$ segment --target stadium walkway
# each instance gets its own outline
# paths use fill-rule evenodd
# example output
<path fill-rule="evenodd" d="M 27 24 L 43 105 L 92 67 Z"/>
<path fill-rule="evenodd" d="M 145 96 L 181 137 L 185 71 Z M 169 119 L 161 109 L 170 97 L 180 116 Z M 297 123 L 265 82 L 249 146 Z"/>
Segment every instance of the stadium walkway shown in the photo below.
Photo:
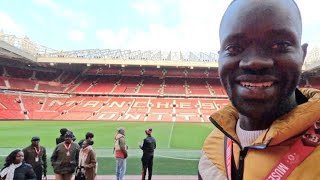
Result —
<path fill-rule="evenodd" d="M 156 175 L 151 177 L 153 178 L 151 179 L 156 180 L 196 180 L 198 179 L 197 176 L 178 176 L 160 175 Z M 97 179 L 98 180 L 116 180 L 116 177 L 113 175 L 99 175 Z M 141 176 L 135 175 L 128 175 L 124 177 L 126 178 L 124 179 L 129 180 L 140 180 L 141 178 Z M 54 180 L 54 176 L 53 175 L 49 175 L 47 176 L 48 180 Z M 72 179 L 74 179 L 73 177 Z"/>

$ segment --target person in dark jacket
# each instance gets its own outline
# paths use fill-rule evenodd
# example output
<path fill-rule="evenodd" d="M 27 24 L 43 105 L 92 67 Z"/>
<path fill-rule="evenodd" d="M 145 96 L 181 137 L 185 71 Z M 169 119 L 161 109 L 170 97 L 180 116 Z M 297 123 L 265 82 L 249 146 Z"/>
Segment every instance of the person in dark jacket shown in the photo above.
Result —
<path fill-rule="evenodd" d="M 24 158 L 25 162 L 31 165 L 36 174 L 37 178 L 37 180 L 42 180 L 42 174 L 44 177 L 44 179 L 47 179 L 46 175 L 47 171 L 47 161 L 46 148 L 42 146 L 41 147 L 39 143 L 40 141 L 40 137 L 36 136 L 33 136 L 31 140 L 31 145 L 23 149 L 24 154 Z"/>
<path fill-rule="evenodd" d="M 72 132 L 68 130 L 65 134 L 65 139 L 64 143 L 61 143 L 56 146 L 51 157 L 52 166 L 55 174 L 55 179 L 58 180 L 71 180 L 72 175 L 75 171 L 76 168 L 78 164 L 79 156 L 79 152 L 80 148 L 78 144 L 73 142 L 72 139 L 74 137 Z"/>
<path fill-rule="evenodd" d="M 24 162 L 24 152 L 19 149 L 17 149 L 13 151 L 6 157 L 5 161 L 4 168 L 1 169 L 0 175 L 0 179 L 15 180 L 36 180 L 36 175 L 33 170 L 31 165 Z"/>
<path fill-rule="evenodd" d="M 82 147 L 82 145 L 85 140 L 89 140 L 90 144 L 88 145 L 93 145 L 94 141 L 93 143 L 94 134 L 91 132 L 87 132 L 85 136 L 85 139 L 81 139 L 78 143 L 79 146 Z"/>
<path fill-rule="evenodd" d="M 148 171 L 148 180 L 151 180 L 152 176 L 153 159 L 154 155 L 154 149 L 156 149 L 156 142 L 155 138 L 151 136 L 152 130 L 152 128 L 148 128 L 150 129 L 145 130 L 145 132 L 147 136 L 144 140 L 143 143 L 143 145 L 139 145 L 140 149 L 144 150 L 143 151 L 143 155 L 141 159 L 142 163 L 142 180 L 145 180 L 147 169 Z"/>
<path fill-rule="evenodd" d="M 68 130 L 65 128 L 61 128 L 60 131 L 60 136 L 56 138 L 56 145 L 57 145 L 65 141 L 65 134 Z"/>

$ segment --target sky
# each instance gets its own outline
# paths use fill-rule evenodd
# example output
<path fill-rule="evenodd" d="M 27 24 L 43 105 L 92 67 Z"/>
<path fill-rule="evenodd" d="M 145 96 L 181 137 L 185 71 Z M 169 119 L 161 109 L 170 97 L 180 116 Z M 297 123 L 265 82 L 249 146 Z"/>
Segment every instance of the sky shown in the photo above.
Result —
<path fill-rule="evenodd" d="M 144 50 L 183 51 L 204 52 L 217 52 L 219 48 L 218 28 L 223 13 L 227 7 L 231 0 L 22 0 L 1 0 L 0 13 L 0 31 L 20 37 L 26 36 L 35 42 L 50 48 L 58 50 L 103 49 Z M 320 45 L 320 17 L 318 13 L 320 9 L 320 1 L 316 0 L 296 0 L 301 10 L 303 21 L 303 42 L 307 42 L 311 47 Z"/>

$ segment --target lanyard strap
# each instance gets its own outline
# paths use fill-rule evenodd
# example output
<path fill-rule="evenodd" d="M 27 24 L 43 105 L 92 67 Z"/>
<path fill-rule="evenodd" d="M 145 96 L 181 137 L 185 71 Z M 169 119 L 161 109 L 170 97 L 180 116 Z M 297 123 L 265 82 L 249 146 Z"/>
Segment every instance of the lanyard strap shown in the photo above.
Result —
<path fill-rule="evenodd" d="M 315 134 L 315 129 L 313 125 L 306 133 L 301 136 L 289 150 L 279 161 L 272 169 L 265 178 L 267 180 L 276 178 L 277 179 L 281 180 L 285 180 L 297 166 L 299 166 L 313 151 L 320 142 L 320 135 Z"/>
<path fill-rule="evenodd" d="M 64 147 L 66 148 L 67 152 L 70 150 L 71 146 L 71 144 L 70 144 L 67 146 L 64 142 Z"/>
<path fill-rule="evenodd" d="M 268 174 L 264 179 L 269 180 L 274 179 L 285 180 L 297 166 L 299 166 L 313 151 L 320 143 L 320 133 L 319 128 L 315 129 L 316 125 L 311 127 L 308 131 L 299 138 L 289 150 L 279 161 L 271 170 Z M 231 139 L 225 136 L 225 140 L 224 144 L 225 148 L 225 163 L 227 175 L 228 180 L 232 180 L 233 173 L 238 173 L 233 171 L 235 170 L 232 163 L 233 149 L 233 143 Z"/>
<path fill-rule="evenodd" d="M 230 138 L 226 138 L 225 141 L 226 141 L 225 144 L 226 144 L 225 147 L 226 145 L 225 150 L 225 157 L 227 170 L 227 174 L 228 180 L 231 180 L 232 178 L 232 172 L 231 168 L 232 164 L 231 165 L 232 161 L 232 152 L 233 154 L 232 150 L 233 150 L 232 144 L 232 140 Z"/>
<path fill-rule="evenodd" d="M 39 155 L 41 150 L 40 146 L 38 146 L 39 150 L 37 150 L 37 147 L 34 147 L 35 151 L 38 157 Z"/>

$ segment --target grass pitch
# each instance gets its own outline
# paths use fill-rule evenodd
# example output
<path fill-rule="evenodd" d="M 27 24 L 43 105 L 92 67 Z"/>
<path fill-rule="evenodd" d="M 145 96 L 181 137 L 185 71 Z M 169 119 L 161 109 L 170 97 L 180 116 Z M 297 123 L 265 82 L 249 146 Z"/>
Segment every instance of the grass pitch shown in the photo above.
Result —
<path fill-rule="evenodd" d="M 36 135 L 41 137 L 40 144 L 46 147 L 48 152 L 48 173 L 52 174 L 50 159 L 51 153 L 55 145 L 55 138 L 59 136 L 59 130 L 64 127 L 72 130 L 77 138 L 76 142 L 84 138 L 86 132 L 90 131 L 95 134 L 93 146 L 97 154 L 99 164 L 98 167 L 98 174 L 114 174 L 115 162 L 113 157 L 112 150 L 114 143 L 114 137 L 117 127 L 124 127 L 126 130 L 126 141 L 129 147 L 129 156 L 127 164 L 127 174 L 137 175 L 141 173 L 141 163 L 140 158 L 142 153 L 138 146 L 142 141 L 145 136 L 144 130 L 151 127 L 153 131 L 152 135 L 157 139 L 157 148 L 155 152 L 154 167 L 154 174 L 163 175 L 197 175 L 197 165 L 200 154 L 200 150 L 205 137 L 212 131 L 213 127 L 211 123 L 181 123 L 139 122 L 108 122 L 92 121 L 88 122 L 84 121 L 0 121 L 0 136 L 4 140 L 0 142 L 0 164 L 3 164 L 4 157 L 15 148 L 23 148 L 30 144 L 31 137 Z"/>

